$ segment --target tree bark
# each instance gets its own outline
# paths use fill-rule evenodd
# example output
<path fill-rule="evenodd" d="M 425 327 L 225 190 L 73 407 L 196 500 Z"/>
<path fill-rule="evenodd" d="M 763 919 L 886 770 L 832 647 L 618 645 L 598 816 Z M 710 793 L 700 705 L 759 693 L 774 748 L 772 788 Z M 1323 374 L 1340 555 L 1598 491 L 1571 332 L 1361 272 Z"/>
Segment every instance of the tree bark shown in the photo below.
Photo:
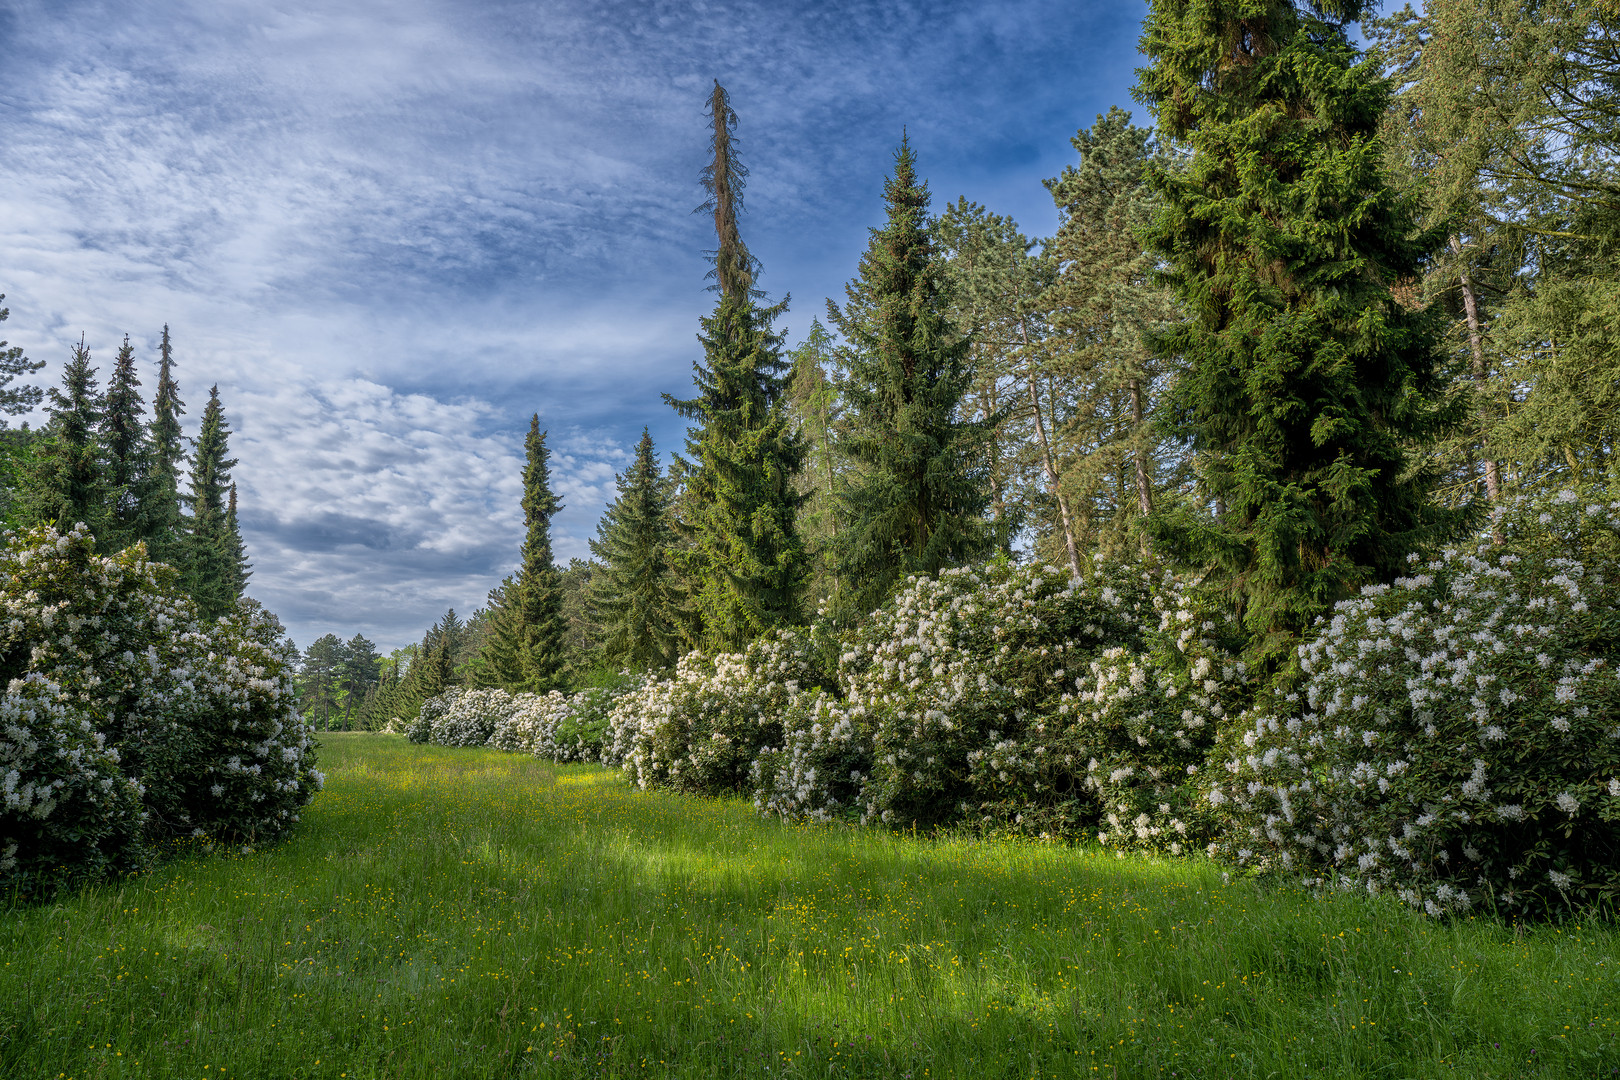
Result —
<path fill-rule="evenodd" d="M 1061 488 L 1053 454 L 1043 418 L 1035 368 L 1032 362 L 1026 369 L 1028 392 L 1043 457 L 1043 468 L 1049 488 L 1058 503 L 1066 550 L 1072 575 L 1076 580 L 1082 576 L 1068 502 Z M 1028 347 L 1029 343 L 1027 322 L 1020 318 L 1020 331 L 1028 362 Z"/>

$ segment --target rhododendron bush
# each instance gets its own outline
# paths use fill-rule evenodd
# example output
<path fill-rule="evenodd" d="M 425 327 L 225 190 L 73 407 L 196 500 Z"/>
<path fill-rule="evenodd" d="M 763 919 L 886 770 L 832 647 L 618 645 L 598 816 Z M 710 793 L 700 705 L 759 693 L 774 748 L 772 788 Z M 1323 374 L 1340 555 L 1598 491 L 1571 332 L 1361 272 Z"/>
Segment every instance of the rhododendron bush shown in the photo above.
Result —
<path fill-rule="evenodd" d="M 31 892 L 52 878 L 89 876 L 143 865 L 158 842 L 180 834 L 249 845 L 271 841 L 290 828 L 320 785 L 310 732 L 295 710 L 290 675 L 293 658 L 278 621 L 249 600 L 215 623 L 203 623 L 176 587 L 173 569 L 146 560 L 143 547 L 100 557 L 82 526 L 63 536 L 46 527 L 8 538 L 0 559 L 0 670 L 6 689 L 0 705 L 0 767 L 0 882 Z"/>
<path fill-rule="evenodd" d="M 632 686 L 639 686 L 639 680 L 625 680 L 611 686 L 588 689 L 569 696 L 556 691 L 541 695 L 530 693 L 511 694 L 503 690 L 453 688 L 423 702 L 418 716 L 410 721 L 392 721 L 386 730 L 404 735 L 412 741 L 447 746 L 485 746 L 557 761 L 597 761 L 602 758 L 604 737 L 614 699 Z"/>
<path fill-rule="evenodd" d="M 1447 550 L 1429 561 L 1413 557 L 1410 574 L 1338 605 L 1332 619 L 1302 648 L 1299 684 L 1233 726 L 1215 756 L 1205 795 L 1222 817 L 1222 833 L 1210 849 L 1245 865 L 1279 869 L 1312 881 L 1393 893 L 1435 915 L 1465 911 L 1487 900 L 1514 912 L 1539 912 L 1620 896 L 1620 572 L 1620 504 L 1584 503 L 1566 491 L 1547 504 L 1522 507 L 1502 525 L 1508 543 Z"/>
<path fill-rule="evenodd" d="M 1000 830 L 1069 835 L 1097 832 L 1109 843 L 1171 848 L 1189 833 L 1190 776 L 1203 761 L 1240 670 L 1214 643 L 1215 622 L 1200 619 L 1175 581 L 1099 562 L 1081 582 L 1053 567 L 998 564 L 947 571 L 937 579 L 915 578 L 846 642 L 833 679 L 816 672 L 810 636 L 784 632 L 764 638 L 743 655 L 685 658 L 673 676 L 621 699 L 615 712 L 615 749 L 635 783 L 712 793 L 750 790 L 759 809 L 791 818 L 879 820 L 894 825 L 940 825 L 964 820 Z"/>

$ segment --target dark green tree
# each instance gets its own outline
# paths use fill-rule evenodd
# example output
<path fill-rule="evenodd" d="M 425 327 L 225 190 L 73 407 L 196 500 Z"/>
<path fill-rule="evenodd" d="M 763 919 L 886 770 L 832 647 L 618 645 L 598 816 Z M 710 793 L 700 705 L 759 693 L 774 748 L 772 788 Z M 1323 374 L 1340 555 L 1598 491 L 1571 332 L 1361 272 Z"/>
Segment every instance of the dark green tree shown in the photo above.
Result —
<path fill-rule="evenodd" d="M 905 575 L 927 573 L 983 555 L 994 545 L 995 532 L 983 515 L 989 504 L 988 441 L 1000 417 L 960 420 L 959 407 L 974 375 L 968 363 L 970 341 L 947 320 L 941 268 L 929 234 L 929 192 L 916 175 L 915 154 L 904 139 L 885 187 L 886 225 L 874 229 L 842 308 L 829 300 L 828 315 L 842 337 L 844 432 L 837 445 L 861 470 L 844 493 L 839 568 L 852 602 L 844 615 L 859 615 L 882 604 Z"/>
<path fill-rule="evenodd" d="M 245 544 L 240 529 L 238 514 L 238 499 L 237 486 L 233 481 L 229 487 L 223 534 L 227 550 L 231 584 L 236 596 L 240 596 L 244 593 L 247 581 L 251 576 L 251 563 L 247 557 Z"/>
<path fill-rule="evenodd" d="M 81 336 L 64 370 L 61 387 L 49 390 L 48 422 L 24 491 L 25 516 L 29 521 L 47 523 L 65 531 L 82 522 L 100 539 L 109 533 L 108 490 L 101 463 L 102 449 L 97 438 L 104 405 L 89 352 Z"/>
<path fill-rule="evenodd" d="M 43 391 L 38 387 L 27 385 L 11 385 L 16 379 L 35 373 L 44 367 L 44 361 L 31 361 L 25 356 L 22 346 L 12 346 L 6 341 L 0 339 L 0 413 L 8 415 L 19 415 L 30 411 L 43 400 Z M 9 316 L 9 308 L 0 307 L 0 322 L 4 322 Z M 0 418 L 0 428 L 4 427 L 5 421 Z M 5 294 L 0 294 L 0 303 L 5 299 Z"/>
<path fill-rule="evenodd" d="M 1150 340 L 1156 356 L 1184 365 L 1170 405 L 1172 435 L 1190 442 L 1205 492 L 1218 513 L 1157 514 L 1149 526 L 1161 547 L 1227 583 L 1259 660 L 1277 660 L 1311 621 L 1360 585 L 1395 575 L 1408 554 L 1455 532 L 1459 516 L 1436 506 L 1433 474 L 1412 465 L 1414 453 L 1457 418 L 1444 408 L 1434 316 L 1399 304 L 1391 288 L 1414 281 L 1443 237 L 1416 229 L 1414 204 L 1397 193 L 1383 173 L 1379 128 L 1391 91 L 1373 64 L 1361 61 L 1344 28 L 1367 5 L 1361 0 L 1327 0 L 1310 7 L 1287 0 L 1153 0 L 1140 46 L 1152 64 L 1139 72 L 1139 97 L 1154 109 L 1160 134 L 1184 142 L 1191 152 L 1183 168 L 1154 163 L 1148 176 L 1164 205 L 1150 234 L 1190 318 Z"/>
<path fill-rule="evenodd" d="M 339 674 L 342 664 L 344 648 L 340 639 L 334 634 L 329 633 L 315 640 L 304 652 L 299 670 L 298 687 L 300 710 L 310 722 L 330 731 L 332 717 L 338 706 Z"/>
<path fill-rule="evenodd" d="M 560 574 L 555 565 L 550 535 L 551 520 L 564 507 L 552 490 L 549 472 L 549 451 L 535 413 L 525 442 L 526 458 L 522 504 L 526 529 L 519 570 L 509 585 L 503 585 L 499 609 L 494 611 L 489 640 L 484 652 L 481 678 L 512 691 L 545 692 L 565 686 L 567 625 L 564 618 Z"/>
<path fill-rule="evenodd" d="M 181 508 L 180 482 L 183 468 L 187 463 L 180 417 L 185 411 L 173 374 L 174 361 L 169 326 L 164 324 L 160 348 L 159 378 L 154 398 L 149 434 L 151 452 L 150 481 L 144 497 L 144 521 L 149 554 L 153 559 L 173 565 L 185 575 L 186 540 Z"/>
<path fill-rule="evenodd" d="M 711 199 L 698 209 L 713 212 L 719 245 L 713 255 L 718 302 L 714 314 L 702 320 L 703 361 L 694 364 L 697 396 L 682 401 L 665 394 L 665 401 L 696 425 L 688 429 L 689 490 L 683 527 L 692 540 L 688 573 L 694 579 L 702 642 L 715 649 L 740 649 L 765 630 L 799 621 L 799 591 L 808 568 L 794 519 L 802 497 L 793 484 L 805 454 L 788 414 L 785 393 L 789 364 L 782 354 L 782 337 L 772 329 L 788 302 L 762 308 L 756 302 L 758 265 L 742 243 L 737 227 L 746 172 L 737 159 L 733 133 L 737 120 L 724 90 L 717 82 L 710 100 L 713 160 L 700 178 Z"/>
<path fill-rule="evenodd" d="M 187 501 L 192 511 L 188 522 L 187 587 L 205 618 L 214 619 L 230 610 L 241 593 L 239 551 L 234 544 L 227 503 L 231 484 L 230 471 L 238 462 L 227 457 L 230 431 L 216 385 L 210 388 L 210 398 L 203 414 L 199 434 L 194 443 Z"/>
<path fill-rule="evenodd" d="M 126 334 L 108 381 L 98 430 L 104 457 L 103 479 L 110 498 L 110 531 L 107 546 L 111 549 L 119 549 L 144 537 L 147 531 L 144 520 L 148 502 L 148 479 L 151 472 L 149 446 L 143 417 L 144 403 L 139 392 L 140 382 L 135 367 L 134 350 Z"/>
<path fill-rule="evenodd" d="M 591 551 L 602 563 L 591 584 L 590 603 L 600 626 L 602 659 L 609 667 L 645 670 L 670 666 L 679 652 L 680 636 L 675 610 L 678 602 L 669 556 L 674 540 L 665 491 L 650 433 L 645 428 L 632 466 L 616 479 L 618 496 L 601 517 Z"/>
<path fill-rule="evenodd" d="M 356 721 L 359 708 L 379 680 L 379 658 L 375 644 L 358 633 L 343 645 L 334 677 L 343 696 L 342 728 L 348 731 Z"/>

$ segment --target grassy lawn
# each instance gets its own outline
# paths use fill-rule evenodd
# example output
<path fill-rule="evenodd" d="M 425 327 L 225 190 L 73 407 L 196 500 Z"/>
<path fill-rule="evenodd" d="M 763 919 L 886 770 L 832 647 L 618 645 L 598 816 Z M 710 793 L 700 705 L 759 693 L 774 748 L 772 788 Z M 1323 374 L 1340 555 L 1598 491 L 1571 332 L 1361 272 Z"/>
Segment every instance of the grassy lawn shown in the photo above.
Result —
<path fill-rule="evenodd" d="M 1351 897 L 1326 902 L 1234 881 L 1206 863 L 1137 860 L 1055 846 L 914 839 L 872 831 L 790 827 L 757 818 L 749 805 L 638 793 L 605 769 L 551 765 L 491 751 L 418 747 L 392 737 L 329 734 L 322 756 L 330 778 L 292 842 L 254 855 L 181 857 L 152 874 L 0 913 L 0 1077 L 274 1078 L 674 1076 L 909 1077 L 1543 1077 L 1620 1075 L 1620 936 L 1607 924 L 1508 928 L 1480 921 L 1436 925 L 1392 904 Z"/>

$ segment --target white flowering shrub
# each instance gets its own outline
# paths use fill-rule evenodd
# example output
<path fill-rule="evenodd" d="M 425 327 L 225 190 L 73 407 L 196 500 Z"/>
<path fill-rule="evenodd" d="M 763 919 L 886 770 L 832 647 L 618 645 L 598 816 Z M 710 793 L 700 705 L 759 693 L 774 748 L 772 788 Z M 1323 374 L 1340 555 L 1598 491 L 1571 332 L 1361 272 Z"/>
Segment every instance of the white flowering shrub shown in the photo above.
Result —
<path fill-rule="evenodd" d="M 916 578 L 859 630 L 840 660 L 841 703 L 822 702 L 809 710 L 773 759 L 761 760 L 755 798 L 762 808 L 795 816 L 830 816 L 858 806 L 862 816 L 898 825 L 948 823 L 964 819 L 997 830 L 1069 836 L 1097 831 L 1106 843 L 1178 847 L 1192 832 L 1188 779 L 1203 760 L 1239 669 L 1213 644 L 1213 623 L 1198 619 L 1176 581 L 1099 560 L 1080 581 L 1057 567 L 996 564 L 946 571 L 938 579 Z"/>
<path fill-rule="evenodd" d="M 1397 896 L 1435 915 L 1466 911 L 1487 899 L 1513 913 L 1536 913 L 1620 896 L 1620 544 L 1620 504 L 1585 503 L 1567 491 L 1545 504 L 1518 507 L 1503 524 L 1509 543 L 1446 551 L 1389 586 L 1372 587 L 1338 605 L 1332 618 L 1301 650 L 1299 687 L 1247 716 L 1221 741 L 1203 793 L 1222 820 L 1222 834 L 1210 849 L 1242 863 Z"/>
<path fill-rule="evenodd" d="M 671 679 L 651 680 L 617 699 L 610 715 L 605 756 L 619 759 L 629 779 L 642 787 L 661 787 L 706 794 L 736 793 L 748 790 L 755 757 L 766 747 L 781 745 L 784 716 L 812 694 L 819 677 L 815 668 L 813 640 L 809 635 L 783 630 L 764 636 L 741 654 L 721 654 L 711 658 L 695 651 L 680 660 Z"/>
<path fill-rule="evenodd" d="M 517 700 L 505 691 L 496 689 L 470 689 L 457 687 L 450 689 L 422 703 L 417 722 L 425 728 L 425 738 L 418 740 L 451 747 L 480 747 L 489 744 L 498 727 L 508 723 L 517 707 Z"/>
<path fill-rule="evenodd" d="M 46 527 L 8 538 L 0 557 L 0 675 L 7 690 L 0 756 L 7 799 L 0 835 L 0 880 L 12 876 L 30 891 L 48 874 L 71 878 L 140 864 L 151 845 L 171 835 L 194 835 L 247 844 L 270 841 L 290 826 L 321 784 L 309 732 L 292 705 L 289 648 L 275 619 L 248 601 L 214 624 L 204 624 L 176 588 L 172 569 L 147 561 L 140 546 L 109 556 L 96 556 L 92 538 L 80 527 L 64 536 Z M 131 827 L 131 792 L 139 827 Z"/>

